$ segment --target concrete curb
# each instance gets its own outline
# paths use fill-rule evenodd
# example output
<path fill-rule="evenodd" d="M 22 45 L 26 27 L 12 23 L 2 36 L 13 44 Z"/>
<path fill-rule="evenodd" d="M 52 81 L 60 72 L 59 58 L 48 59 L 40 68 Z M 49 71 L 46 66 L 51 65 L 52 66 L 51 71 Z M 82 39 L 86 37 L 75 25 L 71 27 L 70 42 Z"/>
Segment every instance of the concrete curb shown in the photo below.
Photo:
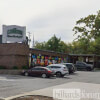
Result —
<path fill-rule="evenodd" d="M 0 100 L 5 100 L 5 98 L 0 98 Z"/>

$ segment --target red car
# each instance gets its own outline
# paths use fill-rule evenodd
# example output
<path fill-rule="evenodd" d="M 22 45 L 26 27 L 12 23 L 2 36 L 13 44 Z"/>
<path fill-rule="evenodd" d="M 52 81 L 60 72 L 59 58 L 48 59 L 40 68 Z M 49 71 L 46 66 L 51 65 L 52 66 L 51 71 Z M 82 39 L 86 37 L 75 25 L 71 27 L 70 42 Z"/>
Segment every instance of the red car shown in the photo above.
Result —
<path fill-rule="evenodd" d="M 23 74 L 26 76 L 40 76 L 44 78 L 54 76 L 54 74 L 50 69 L 43 67 L 36 67 L 32 68 L 26 71 L 23 71 L 22 75 Z"/>

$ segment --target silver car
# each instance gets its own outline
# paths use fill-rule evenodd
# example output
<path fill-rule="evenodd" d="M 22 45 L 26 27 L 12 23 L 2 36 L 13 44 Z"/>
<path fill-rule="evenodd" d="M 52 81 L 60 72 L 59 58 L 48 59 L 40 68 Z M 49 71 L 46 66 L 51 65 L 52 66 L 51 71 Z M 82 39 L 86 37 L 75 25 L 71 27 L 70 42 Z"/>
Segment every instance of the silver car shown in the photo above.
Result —
<path fill-rule="evenodd" d="M 48 68 L 54 72 L 57 77 L 62 77 L 69 73 L 68 69 L 65 65 L 61 64 L 50 64 L 52 65 L 48 65 L 47 68 Z"/>

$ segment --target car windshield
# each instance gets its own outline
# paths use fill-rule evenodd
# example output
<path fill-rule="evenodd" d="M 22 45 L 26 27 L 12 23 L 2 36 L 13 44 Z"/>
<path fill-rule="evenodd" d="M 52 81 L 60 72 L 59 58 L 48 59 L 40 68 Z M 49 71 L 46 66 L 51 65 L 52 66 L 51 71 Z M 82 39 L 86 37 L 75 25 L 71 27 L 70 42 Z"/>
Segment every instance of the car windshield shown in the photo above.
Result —
<path fill-rule="evenodd" d="M 50 68 L 50 66 L 47 66 L 45 67 Z"/>

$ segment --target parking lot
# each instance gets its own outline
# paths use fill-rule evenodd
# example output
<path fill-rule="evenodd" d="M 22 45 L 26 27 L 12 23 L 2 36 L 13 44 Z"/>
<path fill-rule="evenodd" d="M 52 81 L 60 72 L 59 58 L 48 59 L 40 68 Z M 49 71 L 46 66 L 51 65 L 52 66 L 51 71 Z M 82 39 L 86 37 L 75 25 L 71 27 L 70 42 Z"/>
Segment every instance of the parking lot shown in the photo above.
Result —
<path fill-rule="evenodd" d="M 0 98 L 1 98 L 17 95 L 23 93 L 32 91 L 48 87 L 62 84 L 72 82 L 78 82 L 93 83 L 100 84 L 100 79 L 99 81 L 100 73 L 99 71 L 91 71 L 93 72 L 85 71 L 78 71 L 73 74 L 66 76 L 63 78 L 55 78 L 57 77 L 51 78 L 43 78 L 35 77 L 31 77 L 16 75 L 0 75 Z"/>

